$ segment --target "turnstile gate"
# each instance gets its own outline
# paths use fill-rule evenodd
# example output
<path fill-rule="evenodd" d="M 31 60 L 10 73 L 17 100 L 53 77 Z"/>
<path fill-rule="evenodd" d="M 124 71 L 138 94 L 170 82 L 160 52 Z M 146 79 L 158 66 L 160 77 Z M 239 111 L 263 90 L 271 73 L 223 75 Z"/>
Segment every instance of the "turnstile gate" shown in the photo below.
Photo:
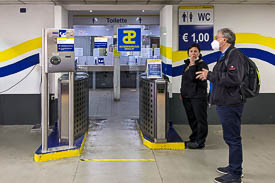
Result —
<path fill-rule="evenodd" d="M 88 78 L 88 74 L 84 74 L 76 73 L 74 81 L 74 118 L 73 133 L 74 139 L 76 139 L 84 134 L 88 129 L 89 119 L 89 95 Z M 64 74 L 59 78 L 58 83 L 58 93 L 59 97 L 58 106 L 58 130 L 59 142 L 68 142 L 69 138 L 69 82 L 69 78 L 68 74 Z"/>
<path fill-rule="evenodd" d="M 141 76 L 140 81 L 139 104 L 140 127 L 141 130 L 144 136 L 148 138 L 154 142 L 167 142 L 167 114 L 166 110 L 167 98 L 167 82 L 163 79 L 147 79 L 146 76 Z"/>

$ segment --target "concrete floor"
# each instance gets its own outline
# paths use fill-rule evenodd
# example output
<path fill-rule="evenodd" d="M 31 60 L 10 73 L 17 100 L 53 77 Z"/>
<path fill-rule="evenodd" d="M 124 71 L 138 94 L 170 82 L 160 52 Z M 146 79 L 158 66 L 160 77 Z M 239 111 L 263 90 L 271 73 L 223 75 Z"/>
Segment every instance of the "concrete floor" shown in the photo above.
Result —
<path fill-rule="evenodd" d="M 37 132 L 31 131 L 32 126 L 0 126 L 0 183 L 21 183 L 25 182 L 32 183 L 84 183 L 88 182 L 101 183 L 172 183 L 204 183 L 213 182 L 213 179 L 218 175 L 215 171 L 216 167 L 226 165 L 228 157 L 228 149 L 222 138 L 221 125 L 213 125 L 209 126 L 209 134 L 205 149 L 201 150 L 151 150 L 144 146 L 141 142 L 134 119 L 138 118 L 138 92 L 129 89 L 121 90 L 121 102 L 113 102 L 112 97 L 112 90 L 102 90 L 90 91 L 90 113 L 91 121 L 88 135 L 82 156 L 40 163 L 33 162 L 33 154 L 41 143 L 41 132 Z M 244 154 L 244 183 L 275 183 L 275 125 L 242 125 L 242 131 Z M 83 158 L 92 159 L 154 159 L 157 161 L 119 162 L 109 162 L 79 161 Z M 176 125 L 175 128 L 179 133 L 186 140 L 190 132 L 189 126 L 183 125 Z"/>

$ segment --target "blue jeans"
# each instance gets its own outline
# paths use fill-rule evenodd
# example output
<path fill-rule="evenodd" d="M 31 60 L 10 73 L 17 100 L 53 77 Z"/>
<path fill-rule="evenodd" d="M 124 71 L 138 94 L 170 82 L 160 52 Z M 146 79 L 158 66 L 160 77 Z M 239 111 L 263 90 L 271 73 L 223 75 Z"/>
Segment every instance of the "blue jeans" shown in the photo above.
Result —
<path fill-rule="evenodd" d="M 226 143 L 229 147 L 229 165 L 228 167 L 231 174 L 235 176 L 240 177 L 242 173 L 242 164 L 243 160 L 241 136 L 241 118 L 243 110 L 244 105 L 242 103 L 241 105 L 235 106 L 217 106 L 216 109 L 218 115 L 221 123 L 222 125 L 223 133 L 223 137 Z"/>

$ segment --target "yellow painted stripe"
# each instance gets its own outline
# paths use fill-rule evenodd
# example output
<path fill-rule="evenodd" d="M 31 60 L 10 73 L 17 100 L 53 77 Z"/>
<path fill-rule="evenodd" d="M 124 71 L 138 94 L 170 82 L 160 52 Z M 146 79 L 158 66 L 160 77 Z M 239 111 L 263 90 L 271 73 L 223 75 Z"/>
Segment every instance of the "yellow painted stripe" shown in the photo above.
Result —
<path fill-rule="evenodd" d="M 94 14 L 88 15 L 89 14 L 85 14 L 81 15 L 73 15 L 73 17 L 107 17 L 105 18 L 110 17 L 120 17 L 118 18 L 123 17 L 141 17 L 139 16 L 144 17 L 153 17 L 151 16 L 155 17 L 158 16 L 156 17 L 160 16 L 159 14 L 151 15 L 98 15 Z"/>
<path fill-rule="evenodd" d="M 74 149 L 76 150 L 70 150 L 58 152 L 54 152 L 45 154 L 35 154 L 34 158 L 35 162 L 43 162 L 53 160 L 61 159 L 71 157 L 80 156 L 80 154 L 81 154 L 79 149 Z"/>
<path fill-rule="evenodd" d="M 173 53 L 173 58 L 172 62 L 177 62 L 182 60 L 186 60 L 184 59 L 188 58 L 188 56 L 187 51 L 176 51 L 174 52 Z"/>
<path fill-rule="evenodd" d="M 188 51 L 175 51 L 173 52 L 171 47 L 166 47 L 162 45 L 160 47 L 160 51 L 161 55 L 167 58 L 172 60 L 172 62 L 175 62 L 183 60 L 187 58 L 188 57 L 187 52 Z"/>
<path fill-rule="evenodd" d="M 0 52 L 0 62 L 4 62 L 9 60 L 26 53 L 28 52 L 42 47 L 42 38 L 40 37 L 38 38 L 37 38 L 27 41 L 15 46 L 8 49 Z"/>
<path fill-rule="evenodd" d="M 161 55 L 167 58 L 172 60 L 173 52 L 172 53 L 172 48 L 170 47 L 166 47 L 162 45 L 160 45 L 160 51 Z"/>
<path fill-rule="evenodd" d="M 236 33 L 236 43 L 244 43 L 253 44 L 257 44 L 272 48 L 273 49 L 275 49 L 275 38 L 271 37 L 262 36 L 262 35 L 254 33 Z"/>
<path fill-rule="evenodd" d="M 275 49 L 275 38 L 271 37 L 262 36 L 262 35 L 254 33 L 236 33 L 236 44 L 243 43 L 252 44 L 256 44 L 265 46 L 270 48 Z M 160 47 L 160 51 L 161 55 L 167 58 L 172 60 L 173 63 L 184 60 L 184 59 L 188 58 L 187 51 L 175 51 L 173 52 L 171 47 L 166 47 L 162 45 Z"/>
<path fill-rule="evenodd" d="M 86 132 L 84 137 L 82 141 L 81 147 L 78 149 L 62 151 L 58 152 L 54 152 L 42 154 L 35 154 L 34 157 L 34 161 L 37 162 L 43 162 L 53 160 L 61 159 L 65 158 L 72 157 L 80 156 L 82 152 L 86 138 L 87 134 L 87 132 Z"/>
<path fill-rule="evenodd" d="M 137 161 L 155 161 L 155 159 L 81 159 L 81 161 L 90 161 L 105 162 L 122 162 Z"/>
<path fill-rule="evenodd" d="M 151 149 L 172 149 L 174 150 L 185 149 L 185 144 L 184 142 L 168 143 L 153 143 L 144 138 L 144 137 L 141 130 L 140 129 L 138 124 L 137 123 L 138 129 L 139 129 L 141 138 L 144 145 Z"/>
<path fill-rule="evenodd" d="M 213 6 L 180 6 L 179 9 L 212 9 L 215 7 Z"/>

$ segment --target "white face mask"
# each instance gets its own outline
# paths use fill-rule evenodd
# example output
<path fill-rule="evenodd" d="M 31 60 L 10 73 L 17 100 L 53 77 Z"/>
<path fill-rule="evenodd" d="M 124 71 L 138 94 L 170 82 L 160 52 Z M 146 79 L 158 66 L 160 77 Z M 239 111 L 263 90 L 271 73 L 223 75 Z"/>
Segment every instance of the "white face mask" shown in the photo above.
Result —
<path fill-rule="evenodd" d="M 213 42 L 211 44 L 213 50 L 219 50 L 219 42 L 217 40 L 213 40 Z"/>

